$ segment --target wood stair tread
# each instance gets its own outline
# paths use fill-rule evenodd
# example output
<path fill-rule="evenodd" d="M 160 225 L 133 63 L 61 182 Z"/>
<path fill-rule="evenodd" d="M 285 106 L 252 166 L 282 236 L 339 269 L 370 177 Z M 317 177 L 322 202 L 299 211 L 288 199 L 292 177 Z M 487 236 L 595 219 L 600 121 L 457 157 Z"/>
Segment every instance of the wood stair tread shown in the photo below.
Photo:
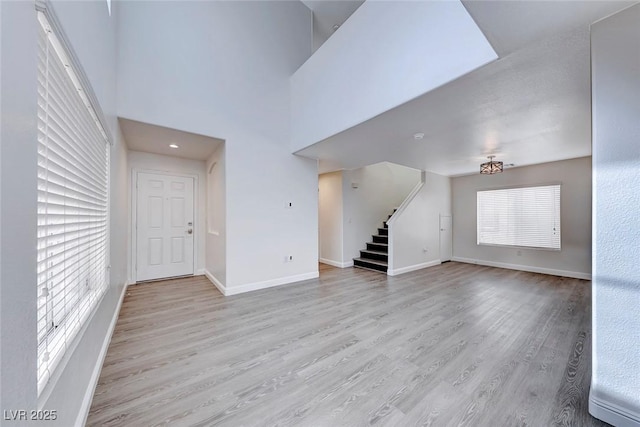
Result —
<path fill-rule="evenodd" d="M 358 261 L 366 263 L 373 264 L 381 266 L 388 267 L 388 263 L 384 261 L 377 260 L 365 258 L 357 257 L 359 258 L 354 258 L 354 261 Z"/>
<path fill-rule="evenodd" d="M 381 274 L 385 274 L 387 272 L 382 270 L 368 267 L 361 265 L 354 264 L 354 268 L 362 269 L 365 270 Z"/>
<path fill-rule="evenodd" d="M 388 252 L 379 251 L 364 249 L 363 249 L 359 252 L 372 254 L 379 255 L 388 255 Z"/>

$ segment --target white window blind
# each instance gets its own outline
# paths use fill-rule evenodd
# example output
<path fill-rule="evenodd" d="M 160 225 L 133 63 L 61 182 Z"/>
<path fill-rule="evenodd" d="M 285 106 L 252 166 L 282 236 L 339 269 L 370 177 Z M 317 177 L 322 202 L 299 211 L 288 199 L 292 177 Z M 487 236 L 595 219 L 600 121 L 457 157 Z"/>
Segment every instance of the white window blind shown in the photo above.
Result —
<path fill-rule="evenodd" d="M 482 191 L 477 191 L 477 244 L 513 246 L 538 248 L 561 249 L 560 216 L 560 185 L 543 186 Z"/>
<path fill-rule="evenodd" d="M 38 392 L 42 391 L 68 348 L 96 306 L 107 288 L 108 226 L 108 186 L 109 146 L 107 136 L 96 115 L 65 50 L 56 36 L 43 13 L 39 11 L 38 64 L 38 230 L 37 236 L 38 318 Z"/>

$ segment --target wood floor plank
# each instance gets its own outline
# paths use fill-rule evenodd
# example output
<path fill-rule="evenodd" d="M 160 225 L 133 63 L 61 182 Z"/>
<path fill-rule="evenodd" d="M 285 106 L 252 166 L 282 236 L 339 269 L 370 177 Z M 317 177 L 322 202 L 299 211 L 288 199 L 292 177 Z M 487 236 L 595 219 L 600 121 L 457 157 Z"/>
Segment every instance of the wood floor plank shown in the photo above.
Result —
<path fill-rule="evenodd" d="M 319 279 L 224 298 L 203 275 L 129 286 L 99 380 L 87 422 L 91 426 L 276 426 L 464 426 L 528 425 L 606 426 L 588 414 L 587 403 L 590 374 L 590 282 L 452 262 L 394 277 L 359 269 L 340 269 L 321 265 Z"/>

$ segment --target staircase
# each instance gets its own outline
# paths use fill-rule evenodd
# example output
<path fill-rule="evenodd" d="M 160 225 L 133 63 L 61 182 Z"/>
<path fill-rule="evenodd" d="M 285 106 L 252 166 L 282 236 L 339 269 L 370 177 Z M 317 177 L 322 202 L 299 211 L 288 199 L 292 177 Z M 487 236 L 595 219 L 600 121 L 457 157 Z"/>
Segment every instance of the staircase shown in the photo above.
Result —
<path fill-rule="evenodd" d="M 354 258 L 354 267 L 366 269 L 384 273 L 387 273 L 388 263 L 388 228 L 387 221 L 383 221 L 383 228 L 378 228 L 378 234 L 372 235 L 372 240 L 373 241 L 366 243 L 366 249 L 360 251 L 360 258 Z M 392 218 L 390 214 L 387 219 Z M 398 209 L 394 209 L 394 213 Z"/>

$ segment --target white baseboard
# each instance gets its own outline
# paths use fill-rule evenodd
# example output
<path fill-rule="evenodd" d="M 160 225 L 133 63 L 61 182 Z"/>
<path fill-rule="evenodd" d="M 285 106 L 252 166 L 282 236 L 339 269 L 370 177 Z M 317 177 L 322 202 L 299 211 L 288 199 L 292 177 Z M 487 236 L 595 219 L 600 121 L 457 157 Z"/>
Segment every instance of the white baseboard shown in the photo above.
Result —
<path fill-rule="evenodd" d="M 218 289 L 223 295 L 227 295 L 225 285 L 220 282 L 212 273 L 205 269 L 204 274 Z"/>
<path fill-rule="evenodd" d="M 354 263 L 353 264 L 353 260 L 346 262 L 341 262 L 328 259 L 324 258 L 320 258 L 318 262 L 336 267 L 341 268 L 353 267 Z"/>
<path fill-rule="evenodd" d="M 515 264 L 504 263 L 459 257 L 453 257 L 451 261 L 473 264 L 488 266 L 507 269 L 524 271 L 552 275 L 557 276 L 574 278 L 586 280 L 591 280 L 591 274 L 587 273 L 577 272 L 539 267 Z"/>
<path fill-rule="evenodd" d="M 307 273 L 259 282 L 250 283 L 232 287 L 228 287 L 219 282 L 208 270 L 205 274 L 221 292 L 223 295 L 227 296 L 239 294 L 256 290 L 268 288 L 293 283 L 300 282 L 311 279 L 318 278 L 320 273 L 317 271 Z"/>
<path fill-rule="evenodd" d="M 103 342 L 98 358 L 93 371 L 82 403 L 78 415 L 76 419 L 75 426 L 80 427 L 85 426 L 94 394 L 97 386 L 101 371 L 118 318 L 123 301 L 128 287 L 130 283 L 126 282 L 123 288 L 117 305 Z"/>
<path fill-rule="evenodd" d="M 199 269 L 194 272 L 194 275 L 198 276 L 200 275 L 204 275 L 206 274 L 206 270 L 203 268 Z"/>
<path fill-rule="evenodd" d="M 386 271 L 388 276 L 394 276 L 426 268 L 441 264 L 441 260 L 435 260 L 428 262 L 422 263 L 400 268 Z"/>
<path fill-rule="evenodd" d="M 640 427 L 640 413 L 630 411 L 617 405 L 605 401 L 595 397 L 590 392 L 589 401 L 589 411 L 592 416 L 613 425 L 617 427 Z"/>

